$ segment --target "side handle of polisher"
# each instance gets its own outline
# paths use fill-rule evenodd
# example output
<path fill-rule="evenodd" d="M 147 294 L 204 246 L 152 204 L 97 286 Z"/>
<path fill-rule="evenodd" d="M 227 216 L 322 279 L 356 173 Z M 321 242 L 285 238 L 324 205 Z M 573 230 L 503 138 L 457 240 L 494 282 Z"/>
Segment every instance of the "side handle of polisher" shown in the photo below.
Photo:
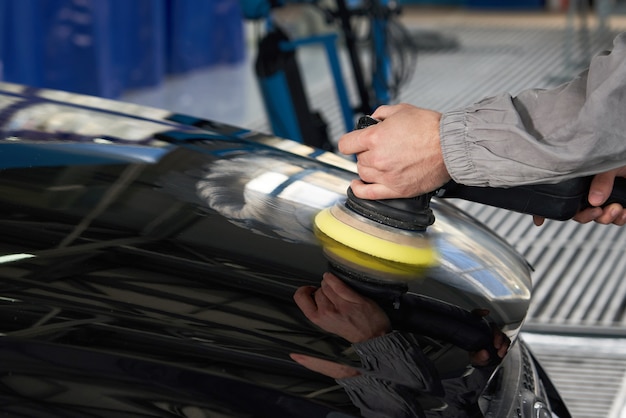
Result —
<path fill-rule="evenodd" d="M 569 180 L 556 184 L 545 184 L 513 187 L 509 188 L 478 187 L 461 185 L 451 181 L 439 190 L 435 195 L 444 198 L 458 198 L 527 214 L 541 216 L 547 218 L 561 221 L 570 219 L 580 211 L 591 206 L 587 199 L 593 176 Z M 604 206 L 617 202 L 626 208 L 626 178 L 616 178 L 612 193 Z"/>

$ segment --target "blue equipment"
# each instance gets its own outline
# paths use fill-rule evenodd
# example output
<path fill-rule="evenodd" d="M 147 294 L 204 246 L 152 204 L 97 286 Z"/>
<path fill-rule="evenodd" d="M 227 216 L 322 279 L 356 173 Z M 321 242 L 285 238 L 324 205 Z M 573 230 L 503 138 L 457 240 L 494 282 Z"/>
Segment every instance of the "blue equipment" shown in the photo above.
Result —
<path fill-rule="evenodd" d="M 321 7 L 316 0 L 293 1 L 293 3 L 307 3 L 315 6 L 322 11 L 328 20 L 337 22 L 349 57 L 359 103 L 351 105 L 342 73 L 337 48 L 337 34 L 314 35 L 299 39 L 291 39 L 271 20 L 271 9 L 285 5 L 283 0 L 241 0 L 244 16 L 249 19 L 265 19 L 269 30 L 260 41 L 255 69 L 268 118 L 274 134 L 327 150 L 335 149 L 327 133 L 327 125 L 320 112 L 311 109 L 306 96 L 295 54 L 297 48 L 305 45 L 320 44 L 324 47 L 341 109 L 345 132 L 352 130 L 358 116 L 372 113 L 377 106 L 390 103 L 394 98 L 400 85 L 407 81 L 412 73 L 416 55 L 416 49 L 412 39 L 394 18 L 400 12 L 395 2 L 388 0 L 342 0 L 335 0 L 335 9 Z M 370 28 L 368 43 L 371 49 L 372 61 L 369 84 L 365 78 L 358 43 L 363 41 L 358 39 L 353 26 L 356 19 L 366 20 Z M 400 58 L 400 63 L 392 62 L 392 56 Z"/>
<path fill-rule="evenodd" d="M 328 137 L 327 126 L 320 113 L 311 111 L 303 86 L 295 55 L 296 43 L 291 43 L 286 35 L 277 28 L 270 32 L 260 41 L 258 55 L 255 65 L 255 69 L 266 110 L 273 132 L 278 136 L 295 140 L 317 148 L 332 150 L 332 146 Z"/>
<path fill-rule="evenodd" d="M 241 9 L 243 14 L 244 18 L 252 20 L 261 19 L 267 18 L 270 14 L 272 8 L 280 7 L 284 5 L 284 0 L 240 0 Z"/>

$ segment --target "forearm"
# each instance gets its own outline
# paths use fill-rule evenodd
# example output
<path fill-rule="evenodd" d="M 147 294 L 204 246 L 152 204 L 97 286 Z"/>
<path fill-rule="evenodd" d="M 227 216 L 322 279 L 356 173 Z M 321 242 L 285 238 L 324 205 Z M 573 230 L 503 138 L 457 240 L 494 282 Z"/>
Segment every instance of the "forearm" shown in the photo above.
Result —
<path fill-rule="evenodd" d="M 626 37 L 623 33 L 615 39 L 612 53 L 597 56 L 592 60 L 589 70 L 568 83 L 551 90 L 527 90 L 515 97 L 506 94 L 486 99 L 465 109 L 452 111 L 443 115 L 440 127 L 442 152 L 448 172 L 456 182 L 467 185 L 501 187 L 538 183 L 552 183 L 605 171 L 624 165 L 626 158 L 626 119 L 622 116 L 626 105 Z"/>

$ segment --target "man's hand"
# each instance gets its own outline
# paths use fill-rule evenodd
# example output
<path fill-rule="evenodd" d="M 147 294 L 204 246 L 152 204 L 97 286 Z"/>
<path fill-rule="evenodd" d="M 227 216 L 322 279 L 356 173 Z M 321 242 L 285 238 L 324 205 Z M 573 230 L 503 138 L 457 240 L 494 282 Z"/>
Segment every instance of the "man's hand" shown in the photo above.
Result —
<path fill-rule="evenodd" d="M 578 222 L 584 224 L 594 221 L 598 223 L 607 225 L 611 223 L 620 226 L 626 225 L 626 209 L 616 202 L 605 207 L 601 207 L 609 197 L 613 189 L 614 181 L 616 177 L 626 177 L 626 166 L 621 168 L 598 174 L 592 180 L 588 197 L 588 201 L 593 207 L 585 209 L 576 214 L 572 219 Z M 539 226 L 544 223 L 545 218 L 534 216 L 533 218 L 535 225 Z"/>
<path fill-rule="evenodd" d="M 309 286 L 304 286 L 297 289 L 294 295 L 294 301 L 309 320 L 324 330 L 342 337 L 352 343 L 360 342 L 386 334 L 391 330 L 390 322 L 387 316 L 375 302 L 357 293 L 331 273 L 325 273 L 320 288 Z M 359 371 L 352 367 L 338 363 L 302 354 L 293 353 L 289 356 L 295 361 L 308 369 L 335 379 L 347 378 L 359 375 Z"/>
<path fill-rule="evenodd" d="M 412 197 L 435 190 L 451 179 L 444 163 L 439 138 L 441 113 L 416 107 L 408 104 L 385 105 L 378 108 L 371 116 L 381 121 L 377 124 L 345 134 L 339 140 L 338 149 L 344 154 L 356 154 L 358 173 L 362 181 L 356 180 L 352 182 L 351 186 L 355 196 L 366 199 L 380 199 Z"/>
<path fill-rule="evenodd" d="M 573 219 L 581 223 L 587 223 L 593 221 L 603 224 L 612 224 L 623 226 L 626 222 L 626 211 L 619 203 L 614 203 L 602 208 L 601 207 L 609 197 L 612 191 L 616 177 L 626 177 L 626 167 L 622 167 L 605 173 L 597 174 L 592 181 L 588 198 L 589 202 L 594 207 L 579 212 Z"/>
<path fill-rule="evenodd" d="M 352 343 L 362 342 L 388 333 L 391 329 L 390 320 L 384 312 L 374 301 L 359 294 L 353 290 L 334 275 L 330 273 L 325 273 L 320 288 L 309 286 L 300 287 L 294 294 L 294 301 L 309 320 L 324 330 L 339 336 Z"/>

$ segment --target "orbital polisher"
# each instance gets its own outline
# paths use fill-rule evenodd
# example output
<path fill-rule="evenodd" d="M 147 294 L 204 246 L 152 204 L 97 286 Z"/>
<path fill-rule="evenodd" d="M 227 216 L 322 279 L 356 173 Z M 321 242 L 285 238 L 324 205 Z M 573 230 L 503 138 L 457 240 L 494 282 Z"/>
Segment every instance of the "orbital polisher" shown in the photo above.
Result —
<path fill-rule="evenodd" d="M 592 176 L 555 184 L 536 185 L 501 188 L 465 186 L 451 181 L 439 189 L 427 194 L 411 198 L 380 200 L 359 199 L 348 187 L 346 200 L 318 213 L 315 219 L 315 232 L 320 240 L 331 271 L 358 292 L 376 301 L 389 316 L 393 323 L 401 323 L 400 327 L 430 334 L 444 332 L 441 337 L 471 351 L 486 347 L 492 349 L 492 333 L 485 320 L 455 306 L 432 300 L 425 301 L 421 295 L 407 294 L 409 282 L 424 279 L 429 268 L 437 265 L 437 253 L 427 229 L 436 221 L 430 206 L 431 198 L 457 198 L 523 213 L 558 220 L 570 220 L 578 211 L 590 206 L 587 199 Z M 626 178 L 616 178 L 613 192 L 606 205 L 616 202 L 626 207 Z M 358 121 L 356 129 L 362 129 L 379 122 L 365 115 Z M 446 324 L 432 322 L 434 318 Z"/>
<path fill-rule="evenodd" d="M 321 239 L 323 247 L 330 246 L 332 254 L 340 258 L 345 251 L 336 249 L 335 242 L 357 252 L 376 258 L 383 271 L 388 270 L 410 272 L 421 272 L 437 263 L 436 251 L 431 245 L 427 229 L 436 221 L 430 206 L 431 198 L 457 198 L 523 213 L 561 221 L 571 219 L 578 211 L 591 206 L 586 199 L 593 176 L 553 184 L 544 184 L 504 188 L 465 186 L 451 181 L 437 190 L 417 197 L 381 200 L 367 200 L 359 198 L 348 187 L 346 200 L 317 214 L 315 224 L 318 235 Z M 619 203 L 626 207 L 626 178 L 617 178 L 611 195 L 605 204 Z M 355 129 L 362 129 L 379 122 L 368 116 L 362 116 Z M 394 268 L 382 269 L 384 263 Z M 353 260 L 342 260 L 349 263 Z"/>

